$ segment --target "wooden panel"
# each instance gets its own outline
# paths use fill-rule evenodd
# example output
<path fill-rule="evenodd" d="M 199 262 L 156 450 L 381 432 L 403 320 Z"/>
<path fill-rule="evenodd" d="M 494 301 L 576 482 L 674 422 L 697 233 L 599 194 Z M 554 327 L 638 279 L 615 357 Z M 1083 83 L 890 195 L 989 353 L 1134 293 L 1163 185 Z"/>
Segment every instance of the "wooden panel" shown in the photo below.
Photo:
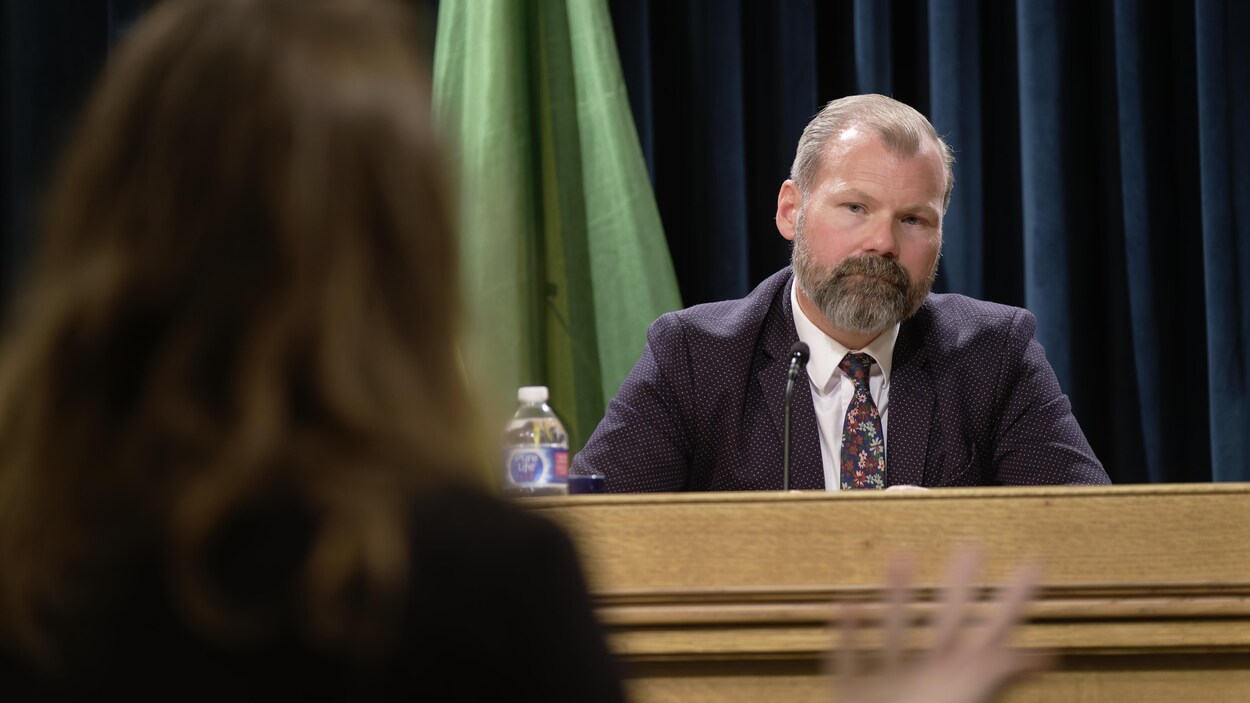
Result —
<path fill-rule="evenodd" d="M 1039 675 L 1009 690 L 1001 699 L 1002 703 L 1176 703 L 1181 700 L 1208 703 L 1246 703 L 1250 698 L 1250 673 L 1245 656 L 1219 655 L 1205 658 L 1196 668 L 1187 657 L 1097 658 L 1065 658 L 1057 670 Z M 723 703 L 727 701 L 785 701 L 789 703 L 833 703 L 830 680 L 823 677 L 817 663 L 782 661 L 761 665 L 757 663 L 719 664 L 653 663 L 630 668 L 629 691 L 631 700 L 652 703 Z"/>
<path fill-rule="evenodd" d="M 915 556 L 920 598 L 933 601 L 949 555 L 963 543 L 978 542 L 986 554 L 985 582 L 999 582 L 1023 558 L 1038 558 L 1046 567 L 1043 590 L 1017 640 L 1023 646 L 1049 648 L 1063 655 L 1064 667 L 1012 691 L 1010 701 L 1075 700 L 1087 701 L 1250 700 L 1250 484 L 947 489 L 921 493 L 743 493 L 600 496 L 536 499 L 526 504 L 565 525 L 577 543 L 614 650 L 630 668 L 631 690 L 639 703 L 670 701 L 824 700 L 829 688 L 818 667 L 831 642 L 830 629 L 839 602 L 878 600 L 887 559 L 903 550 Z M 927 635 L 922 605 L 910 636 L 920 646 Z"/>

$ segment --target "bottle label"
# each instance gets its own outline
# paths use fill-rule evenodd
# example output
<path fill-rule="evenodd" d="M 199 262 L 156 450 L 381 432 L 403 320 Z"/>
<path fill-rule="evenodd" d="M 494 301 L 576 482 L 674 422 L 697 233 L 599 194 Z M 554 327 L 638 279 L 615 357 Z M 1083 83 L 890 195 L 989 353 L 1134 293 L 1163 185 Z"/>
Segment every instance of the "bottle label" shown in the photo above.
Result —
<path fill-rule="evenodd" d="M 542 446 L 531 446 L 505 449 L 505 465 L 507 469 L 507 479 L 510 484 L 520 486 L 528 486 L 550 484 L 566 484 L 568 477 L 568 450 L 560 447 Z"/>

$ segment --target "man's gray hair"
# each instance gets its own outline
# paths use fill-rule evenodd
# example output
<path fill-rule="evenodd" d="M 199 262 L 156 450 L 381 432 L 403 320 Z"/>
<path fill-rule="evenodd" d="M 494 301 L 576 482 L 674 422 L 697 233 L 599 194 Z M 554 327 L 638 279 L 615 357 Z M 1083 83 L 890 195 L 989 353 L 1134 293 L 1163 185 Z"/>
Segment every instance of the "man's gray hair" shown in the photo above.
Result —
<path fill-rule="evenodd" d="M 943 212 L 948 208 L 954 183 L 953 167 L 954 157 L 951 149 L 922 114 L 910 106 L 886 96 L 875 94 L 846 96 L 830 102 L 809 122 L 799 141 L 790 176 L 806 199 L 818 175 L 830 136 L 852 125 L 867 127 L 875 131 L 888 149 L 905 157 L 914 156 L 921 148 L 923 139 L 927 137 L 937 145 L 943 164 L 946 185 L 943 200 Z"/>

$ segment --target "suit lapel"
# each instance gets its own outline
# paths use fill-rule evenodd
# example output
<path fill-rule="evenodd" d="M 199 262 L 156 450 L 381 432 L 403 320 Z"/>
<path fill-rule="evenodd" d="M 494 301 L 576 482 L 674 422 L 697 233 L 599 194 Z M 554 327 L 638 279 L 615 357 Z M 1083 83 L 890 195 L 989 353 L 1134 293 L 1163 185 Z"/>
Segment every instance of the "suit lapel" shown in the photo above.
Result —
<path fill-rule="evenodd" d="M 776 457 L 782 457 L 784 434 L 785 390 L 789 365 L 789 350 L 798 339 L 791 308 L 790 289 L 791 276 L 773 300 L 763 326 L 755 360 L 755 380 L 768 407 L 768 414 L 774 426 L 778 449 Z M 825 485 L 819 437 L 810 387 L 806 374 L 802 372 L 796 380 L 792 397 L 791 416 L 791 464 L 790 485 L 791 489 L 823 489 Z"/>
<path fill-rule="evenodd" d="M 903 322 L 895 348 L 890 381 L 889 410 L 887 433 L 887 485 L 925 485 L 925 465 L 934 401 L 934 389 L 929 371 L 927 354 L 923 342 L 931 321 L 927 303 L 915 315 Z"/>

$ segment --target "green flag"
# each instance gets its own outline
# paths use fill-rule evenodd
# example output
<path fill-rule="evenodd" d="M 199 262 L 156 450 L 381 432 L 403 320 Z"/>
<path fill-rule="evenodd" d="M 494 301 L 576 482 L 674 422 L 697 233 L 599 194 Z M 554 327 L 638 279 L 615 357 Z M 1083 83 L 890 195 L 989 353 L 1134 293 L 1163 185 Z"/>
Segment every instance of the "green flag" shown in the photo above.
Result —
<path fill-rule="evenodd" d="M 515 388 L 522 385 L 548 385 L 553 405 L 565 422 L 573 452 L 582 446 L 644 347 L 646 326 L 663 312 L 681 307 L 675 277 L 628 103 L 606 4 L 603 0 L 441 0 L 435 48 L 435 111 L 459 176 L 461 254 L 470 329 L 464 355 L 469 373 L 488 388 L 487 397 L 496 419 L 515 404 Z"/>

